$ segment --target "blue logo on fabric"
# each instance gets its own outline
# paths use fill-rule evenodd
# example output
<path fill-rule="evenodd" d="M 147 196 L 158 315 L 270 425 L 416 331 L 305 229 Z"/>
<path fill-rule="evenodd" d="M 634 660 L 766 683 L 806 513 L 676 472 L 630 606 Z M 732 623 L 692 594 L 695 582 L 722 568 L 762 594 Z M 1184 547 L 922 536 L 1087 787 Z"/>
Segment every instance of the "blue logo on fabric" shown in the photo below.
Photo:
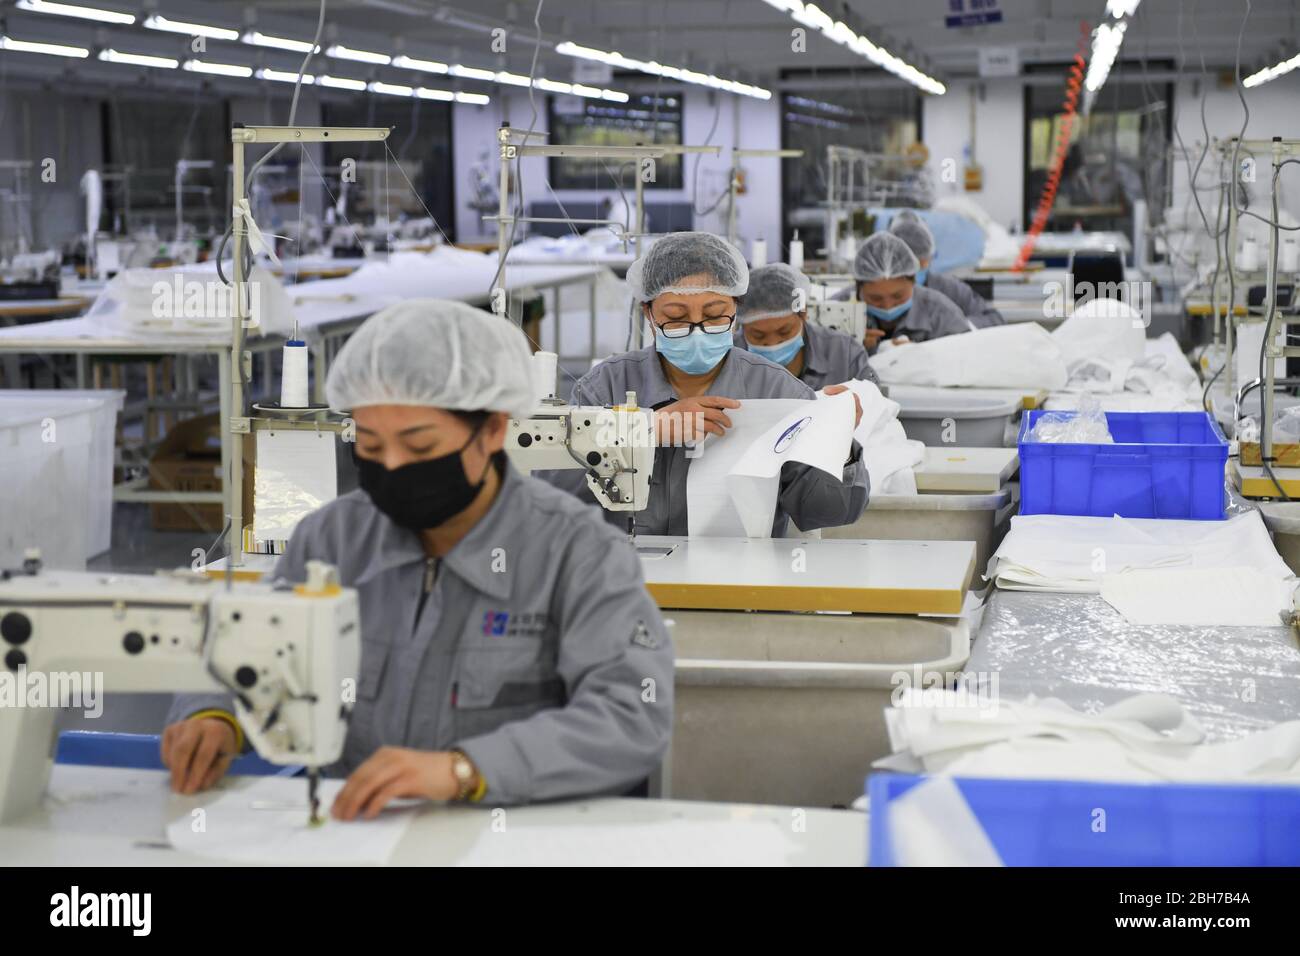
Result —
<path fill-rule="evenodd" d="M 774 452 L 781 452 L 788 448 L 797 436 L 811 421 L 810 415 L 793 424 L 782 433 L 775 442 L 773 448 Z"/>
<path fill-rule="evenodd" d="M 509 616 L 509 612 L 495 612 L 489 611 L 485 613 L 483 622 L 482 633 L 487 636 L 501 636 L 505 634 Z"/>

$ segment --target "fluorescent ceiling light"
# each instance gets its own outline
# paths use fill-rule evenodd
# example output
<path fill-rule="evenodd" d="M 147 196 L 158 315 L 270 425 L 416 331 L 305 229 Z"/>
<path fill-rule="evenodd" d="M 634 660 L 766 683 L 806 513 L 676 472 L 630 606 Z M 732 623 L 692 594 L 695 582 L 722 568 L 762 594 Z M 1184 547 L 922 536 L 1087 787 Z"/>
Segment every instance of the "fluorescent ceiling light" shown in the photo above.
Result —
<path fill-rule="evenodd" d="M 391 65 L 401 69 L 408 69 L 439 74 L 447 74 L 449 69 L 447 64 L 441 62 L 414 58 L 404 55 L 400 55 L 392 59 Z"/>
<path fill-rule="evenodd" d="M 353 49 L 341 45 L 335 44 L 326 49 L 326 55 L 331 57 L 381 65 L 388 65 L 392 62 L 392 58 L 385 54 Z"/>
<path fill-rule="evenodd" d="M 172 58 L 123 52 L 110 49 L 104 49 L 98 55 L 98 59 L 105 62 L 159 68 L 175 69 L 179 64 L 177 60 Z"/>
<path fill-rule="evenodd" d="M 282 82 L 296 83 L 299 75 L 295 72 L 277 70 L 268 68 L 264 68 L 257 71 L 254 75 L 259 79 Z M 314 84 L 316 79 L 314 75 L 309 74 L 305 74 L 302 79 L 303 84 Z"/>
<path fill-rule="evenodd" d="M 798 0 L 763 0 L 771 7 L 790 14 L 795 21 L 820 32 L 833 42 L 850 49 L 877 65 L 926 92 L 935 95 L 943 95 L 946 91 L 946 85 L 921 71 L 903 59 L 878 46 L 842 21 L 837 21 L 814 3 L 803 3 Z M 1133 0 L 1110 0 L 1110 2 L 1126 2 L 1136 4 Z M 704 85 L 716 86 L 715 82 Z M 558 47 L 557 52 L 565 52 Z"/>
<path fill-rule="evenodd" d="M 526 87 L 530 86 L 530 81 L 529 77 L 507 72 L 498 72 L 494 78 L 495 82 L 502 84 Z"/>
<path fill-rule="evenodd" d="M 1107 0 L 1106 10 L 1108 14 L 1118 19 L 1133 15 L 1142 0 Z"/>
<path fill-rule="evenodd" d="M 542 78 L 535 81 L 533 86 L 546 91 L 560 93 L 568 93 L 572 92 L 572 84 L 554 81 Z"/>
<path fill-rule="evenodd" d="M 382 82 L 371 82 L 368 88 L 373 92 L 389 95 L 402 96 L 411 96 L 415 90 L 410 86 L 401 85 Z"/>
<path fill-rule="evenodd" d="M 1107 78 L 1122 43 L 1127 25 L 1125 20 L 1114 24 L 1102 24 L 1094 33 L 1090 60 L 1085 80 L 1085 87 L 1088 92 L 1094 94 L 1101 89 Z"/>
<path fill-rule="evenodd" d="M 1243 80 L 1243 86 L 1249 88 L 1263 84 L 1292 71 L 1300 67 L 1300 53 L 1290 59 L 1282 61 L 1271 67 L 1259 71 Z"/>
<path fill-rule="evenodd" d="M 154 13 L 145 19 L 143 26 L 150 29 L 193 36 L 202 36 L 215 39 L 235 41 L 239 39 L 239 31 L 231 29 L 216 27 L 184 21 L 172 20 Z"/>
<path fill-rule="evenodd" d="M 416 91 L 416 96 L 420 98 L 450 102 L 455 99 L 455 94 L 450 91 L 420 87 Z"/>
<path fill-rule="evenodd" d="M 630 100 L 628 94 L 618 91 L 606 89 L 601 91 L 601 98 L 608 101 L 620 103 L 626 103 Z"/>
<path fill-rule="evenodd" d="M 250 67 L 241 65 L 205 62 L 193 58 L 184 62 L 183 69 L 193 72 L 216 75 L 247 78 L 253 76 L 253 71 Z"/>
<path fill-rule="evenodd" d="M 484 94 L 475 93 L 457 92 L 455 96 L 457 102 L 478 105 L 488 105 L 490 102 L 490 98 Z"/>
<path fill-rule="evenodd" d="M 766 89 L 689 70 L 628 58 L 616 52 L 607 52 L 566 41 L 557 45 L 556 52 L 573 57 L 598 61 L 622 68 L 711 87 L 764 100 L 771 98 L 771 93 Z M 539 80 L 536 85 L 544 89 L 549 89 L 541 84 L 552 82 Z M 553 90 L 557 92 L 569 92 L 569 90 Z"/>
<path fill-rule="evenodd" d="M 24 11 L 87 19 L 100 22 L 129 25 L 135 23 L 135 16 L 131 14 L 45 0 L 17 0 L 16 8 Z"/>
<path fill-rule="evenodd" d="M 452 75 L 465 78 L 490 81 L 496 77 L 494 71 L 458 65 L 452 65 L 449 70 Z"/>
<path fill-rule="evenodd" d="M 84 48 L 64 45 L 16 40 L 6 36 L 0 36 L 0 49 L 32 53 L 61 56 L 72 58 L 87 58 L 90 51 Z"/>
<path fill-rule="evenodd" d="M 313 47 L 313 43 L 268 35 L 255 31 L 247 31 L 241 38 L 244 43 L 252 45 L 303 53 L 315 51 L 319 53 L 319 46 Z"/>
<path fill-rule="evenodd" d="M 356 91 L 364 91 L 366 88 L 366 83 L 362 81 L 346 78 L 335 77 L 328 75 L 322 75 L 318 81 L 319 85 L 332 88 Z"/>

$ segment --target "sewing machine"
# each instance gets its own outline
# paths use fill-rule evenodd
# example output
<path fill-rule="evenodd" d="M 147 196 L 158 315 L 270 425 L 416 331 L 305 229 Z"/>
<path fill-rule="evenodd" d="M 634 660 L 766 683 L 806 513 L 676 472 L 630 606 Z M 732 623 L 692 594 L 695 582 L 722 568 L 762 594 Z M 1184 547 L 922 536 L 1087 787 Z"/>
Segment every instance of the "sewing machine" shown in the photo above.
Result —
<path fill-rule="evenodd" d="M 855 300 L 840 300 L 827 299 L 820 301 L 810 300 L 807 305 L 808 320 L 827 328 L 848 334 L 858 341 L 863 340 L 867 327 L 865 303 Z"/>
<path fill-rule="evenodd" d="M 0 584 L 0 699 L 11 697 L 0 709 L 0 824 L 16 820 L 39 805 L 50 771 L 56 707 L 86 702 L 82 687 L 93 680 L 95 692 L 231 692 L 237 717 L 250 743 L 263 758 L 278 764 L 307 766 L 314 816 L 318 769 L 336 761 L 342 753 L 360 658 L 359 610 L 356 592 L 339 586 L 335 569 L 321 562 L 308 562 L 308 582 L 297 586 L 223 581 L 199 574 L 120 575 L 88 572 L 41 571 L 38 562 L 28 562 L 23 572 L 6 572 Z"/>

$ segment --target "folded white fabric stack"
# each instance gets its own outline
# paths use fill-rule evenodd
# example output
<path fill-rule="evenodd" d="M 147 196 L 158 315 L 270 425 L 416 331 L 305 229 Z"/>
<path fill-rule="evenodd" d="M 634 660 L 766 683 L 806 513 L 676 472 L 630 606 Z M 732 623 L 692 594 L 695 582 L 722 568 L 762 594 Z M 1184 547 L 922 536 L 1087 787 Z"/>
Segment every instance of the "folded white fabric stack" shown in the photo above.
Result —
<path fill-rule="evenodd" d="M 1227 742 L 1207 744 L 1204 729 L 1175 699 L 1163 694 L 1138 694 L 1093 715 L 1078 712 L 1058 699 L 1029 697 L 1015 702 L 948 691 L 912 689 L 901 695 L 898 705 L 884 712 L 894 754 L 875 762 L 877 768 L 913 773 L 937 773 L 968 777 L 1141 781 L 1300 783 L 1300 721 L 1285 722 L 1258 733 Z"/>
<path fill-rule="evenodd" d="M 1204 570 L 1248 568 L 1280 582 L 1292 573 L 1277 553 L 1259 513 L 1253 511 L 1218 522 L 1038 515 L 1013 517 L 1010 530 L 990 562 L 985 576 L 1003 589 L 1093 593 L 1101 592 L 1104 576 L 1136 569 L 1200 569 Z"/>

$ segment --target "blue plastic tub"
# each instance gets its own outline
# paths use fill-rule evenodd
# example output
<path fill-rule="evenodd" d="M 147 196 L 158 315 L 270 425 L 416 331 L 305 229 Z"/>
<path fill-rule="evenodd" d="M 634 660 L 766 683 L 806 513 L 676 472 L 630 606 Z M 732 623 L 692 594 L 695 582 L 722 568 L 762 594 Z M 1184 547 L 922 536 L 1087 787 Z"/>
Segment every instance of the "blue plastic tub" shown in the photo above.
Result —
<path fill-rule="evenodd" d="M 1073 781 L 957 778 L 955 782 L 1005 864 L 1011 866 L 1300 866 L 1300 788 L 1285 786 L 1252 786 L 1100 783 Z M 907 775 L 875 774 L 868 779 L 870 802 L 869 864 L 873 866 L 897 866 L 890 831 L 890 803 L 927 778 Z"/>
<path fill-rule="evenodd" d="M 1226 506 L 1225 477 L 1228 444 L 1212 417 L 1206 412 L 1107 412 L 1106 419 L 1115 444 L 1078 444 L 1027 442 L 1029 432 L 1044 414 L 1067 414 L 1033 410 L 1024 414 L 1018 438 L 1021 490 L 1020 515 L 1045 514 L 1108 517 L 1223 520 Z"/>

